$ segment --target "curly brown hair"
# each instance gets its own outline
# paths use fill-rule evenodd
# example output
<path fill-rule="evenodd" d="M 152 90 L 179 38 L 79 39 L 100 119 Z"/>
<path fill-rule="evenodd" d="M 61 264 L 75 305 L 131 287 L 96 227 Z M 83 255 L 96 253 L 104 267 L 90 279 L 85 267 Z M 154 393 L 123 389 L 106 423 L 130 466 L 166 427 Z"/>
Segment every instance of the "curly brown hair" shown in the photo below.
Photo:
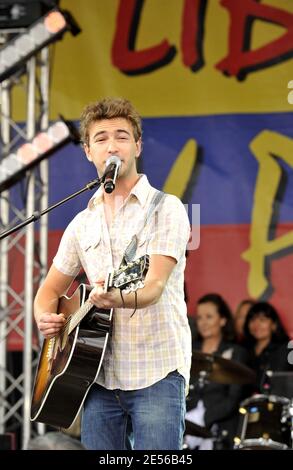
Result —
<path fill-rule="evenodd" d="M 134 137 L 136 142 L 142 137 L 142 129 L 141 118 L 131 102 L 123 98 L 105 98 L 101 100 L 87 105 L 82 112 L 80 123 L 80 132 L 82 143 L 89 145 L 89 127 L 93 122 L 105 119 L 124 118 L 132 125 Z"/>

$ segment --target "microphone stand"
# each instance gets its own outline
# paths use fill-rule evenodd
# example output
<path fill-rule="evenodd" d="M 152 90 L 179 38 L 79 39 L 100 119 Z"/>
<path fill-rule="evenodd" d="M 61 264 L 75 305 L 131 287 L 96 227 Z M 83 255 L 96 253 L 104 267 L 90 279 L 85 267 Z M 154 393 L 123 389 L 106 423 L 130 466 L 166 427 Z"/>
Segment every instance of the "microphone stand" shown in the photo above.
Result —
<path fill-rule="evenodd" d="M 100 186 L 104 181 L 104 174 L 102 178 L 97 178 L 91 181 L 78 191 L 70 195 L 51 206 L 47 208 L 40 212 L 39 211 L 35 211 L 32 216 L 29 217 L 19 224 L 1 233 L 0 234 L 0 241 L 15 232 L 27 225 L 40 219 L 40 217 L 61 205 L 73 198 L 79 195 L 87 190 L 91 190 L 96 187 L 100 187 Z"/>

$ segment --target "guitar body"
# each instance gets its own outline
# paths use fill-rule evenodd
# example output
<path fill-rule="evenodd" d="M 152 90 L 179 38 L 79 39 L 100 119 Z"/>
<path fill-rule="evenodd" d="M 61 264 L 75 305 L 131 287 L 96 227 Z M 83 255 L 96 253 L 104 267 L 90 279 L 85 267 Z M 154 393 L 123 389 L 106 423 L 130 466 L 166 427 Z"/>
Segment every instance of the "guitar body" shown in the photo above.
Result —
<path fill-rule="evenodd" d="M 109 336 L 112 321 L 113 309 L 99 309 L 91 304 L 87 299 L 92 287 L 81 284 L 71 297 L 63 296 L 59 299 L 58 313 L 64 313 L 66 317 L 65 325 L 54 338 L 44 340 L 41 352 L 33 389 L 31 405 L 31 420 L 45 423 L 57 427 L 68 428 L 73 422 L 80 410 L 90 388 L 98 376 L 101 367 Z M 149 256 L 145 255 L 137 259 L 121 266 L 115 271 L 109 272 L 104 284 L 105 293 L 112 288 L 118 288 L 126 293 L 145 287 L 143 281 L 147 272 L 149 264 Z"/>
<path fill-rule="evenodd" d="M 53 426 L 67 428 L 72 424 L 80 409 L 92 384 L 93 384 L 99 373 L 107 343 L 111 325 L 112 315 L 112 309 L 108 310 L 98 309 L 93 305 L 81 322 L 67 335 L 44 340 L 34 384 L 31 407 L 31 420 L 45 423 Z M 81 284 L 70 298 L 65 296 L 61 297 L 58 308 L 59 313 L 64 313 L 66 317 L 73 314 L 86 301 L 91 287 Z"/>

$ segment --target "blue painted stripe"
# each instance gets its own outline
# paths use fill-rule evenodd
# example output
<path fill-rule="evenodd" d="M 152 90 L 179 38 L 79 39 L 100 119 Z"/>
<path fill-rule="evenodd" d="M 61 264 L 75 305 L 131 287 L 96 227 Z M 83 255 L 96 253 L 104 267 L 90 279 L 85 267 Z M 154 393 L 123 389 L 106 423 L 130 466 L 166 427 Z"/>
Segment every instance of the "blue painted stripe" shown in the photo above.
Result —
<path fill-rule="evenodd" d="M 158 188 L 162 187 L 176 158 L 189 139 L 196 139 L 202 153 L 202 162 L 195 184 L 191 189 L 189 202 L 201 204 L 201 224 L 234 224 L 250 222 L 255 184 L 258 168 L 257 162 L 249 149 L 250 142 L 263 130 L 268 129 L 293 138 L 293 113 L 272 113 L 270 114 L 242 114 L 190 117 L 156 118 L 144 118 L 144 147 L 142 159 L 143 170 L 148 176 L 151 183 Z M 52 203 L 79 189 L 96 176 L 95 168 L 89 164 L 80 147 L 70 144 L 50 158 L 50 202 Z M 56 210 L 50 217 L 50 229 L 63 229 L 74 215 L 83 208 L 93 193 L 88 192 Z M 279 221 L 292 221 L 293 198 L 292 169 L 280 162 L 286 172 L 287 180 L 279 216 Z"/>

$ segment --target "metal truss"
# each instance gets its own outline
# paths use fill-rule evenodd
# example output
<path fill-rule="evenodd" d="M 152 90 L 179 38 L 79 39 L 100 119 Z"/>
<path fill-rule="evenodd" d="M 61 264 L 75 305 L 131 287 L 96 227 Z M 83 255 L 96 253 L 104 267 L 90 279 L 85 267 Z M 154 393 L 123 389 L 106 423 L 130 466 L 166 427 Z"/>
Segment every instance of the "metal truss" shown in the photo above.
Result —
<path fill-rule="evenodd" d="M 30 399 L 38 352 L 38 333 L 34 332 L 33 309 L 33 301 L 36 289 L 47 273 L 48 238 L 48 217 L 44 215 L 36 228 L 32 223 L 0 242 L 0 433 L 16 432 L 20 445 L 24 446 L 35 432 L 42 432 L 41 425 L 32 427 L 30 420 Z M 32 138 L 37 131 L 48 128 L 49 119 L 49 50 L 47 46 L 39 53 L 28 60 L 23 69 L 0 84 L 0 138 L 0 159 L 10 153 L 24 141 Z M 23 180 L 10 189 L 0 193 L 0 232 L 7 230 L 31 216 L 35 211 L 40 211 L 48 207 L 48 162 L 45 158 L 34 170 L 29 170 Z M 16 122 L 14 108 L 26 118 L 23 126 Z M 19 364 L 16 368 L 13 363 L 13 351 L 16 347 L 20 351 L 17 355 Z M 13 103 L 14 96 L 20 96 L 23 92 L 23 110 L 18 103 Z M 4 43 L 9 37 L 0 31 L 0 42 Z"/>

